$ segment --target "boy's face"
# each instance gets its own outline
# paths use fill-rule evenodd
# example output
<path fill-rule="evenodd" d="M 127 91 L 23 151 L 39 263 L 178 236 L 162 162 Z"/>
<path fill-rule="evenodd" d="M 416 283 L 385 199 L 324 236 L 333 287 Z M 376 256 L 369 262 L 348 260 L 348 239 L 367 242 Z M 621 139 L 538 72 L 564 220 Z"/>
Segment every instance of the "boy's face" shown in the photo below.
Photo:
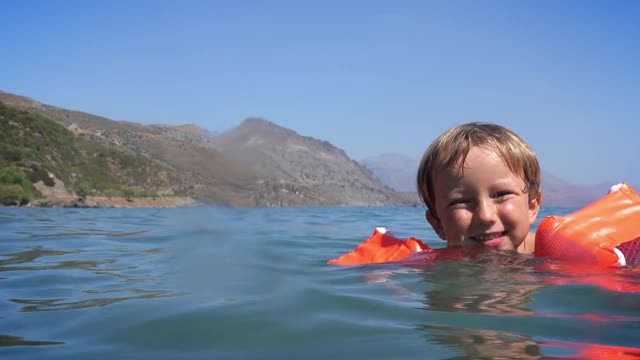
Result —
<path fill-rule="evenodd" d="M 427 219 L 441 238 L 447 241 L 450 246 L 486 246 L 502 250 L 517 250 L 523 243 L 529 233 L 530 226 L 534 223 L 539 209 L 540 194 L 530 201 L 528 194 L 524 193 L 525 185 L 523 179 L 512 172 L 499 156 L 494 151 L 474 146 L 469 152 L 464 163 L 464 172 L 460 166 L 440 171 L 434 179 L 435 215 L 427 210 Z"/>

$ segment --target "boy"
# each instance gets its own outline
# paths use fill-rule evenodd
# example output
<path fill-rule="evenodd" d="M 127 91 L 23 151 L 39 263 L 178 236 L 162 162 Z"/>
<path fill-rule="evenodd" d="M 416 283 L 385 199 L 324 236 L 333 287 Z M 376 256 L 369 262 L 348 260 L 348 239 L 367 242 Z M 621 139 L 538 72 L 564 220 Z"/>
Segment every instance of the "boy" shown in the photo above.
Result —
<path fill-rule="evenodd" d="M 420 163 L 417 175 L 418 192 L 427 209 L 425 214 L 427 220 L 441 239 L 446 240 L 449 246 L 485 246 L 503 250 L 515 250 L 521 253 L 533 253 L 535 245 L 535 234 L 529 231 L 537 216 L 542 198 L 540 190 L 541 175 L 537 158 L 530 148 L 518 135 L 499 125 L 483 123 L 467 123 L 455 127 L 440 135 L 427 149 Z"/>

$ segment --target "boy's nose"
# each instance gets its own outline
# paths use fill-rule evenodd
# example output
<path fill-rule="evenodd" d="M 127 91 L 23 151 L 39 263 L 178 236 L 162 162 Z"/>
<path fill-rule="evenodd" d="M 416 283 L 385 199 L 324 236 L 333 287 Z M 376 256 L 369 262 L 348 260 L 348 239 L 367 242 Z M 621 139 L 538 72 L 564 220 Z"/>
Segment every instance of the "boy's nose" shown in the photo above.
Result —
<path fill-rule="evenodd" d="M 480 221 L 484 223 L 494 223 L 497 219 L 497 213 L 495 204 L 489 200 L 485 200 L 478 203 L 477 212 L 477 216 Z"/>

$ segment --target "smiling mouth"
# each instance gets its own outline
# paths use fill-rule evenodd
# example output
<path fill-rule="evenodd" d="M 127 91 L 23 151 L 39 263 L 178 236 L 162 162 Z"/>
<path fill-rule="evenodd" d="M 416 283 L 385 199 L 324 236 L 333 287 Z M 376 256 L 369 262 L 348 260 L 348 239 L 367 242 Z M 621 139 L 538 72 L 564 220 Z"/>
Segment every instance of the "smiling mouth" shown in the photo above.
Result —
<path fill-rule="evenodd" d="M 482 244 L 482 245 L 491 247 L 498 246 L 504 241 L 507 233 L 505 230 L 501 232 L 495 232 L 482 234 L 475 236 L 469 237 L 473 240 Z"/>

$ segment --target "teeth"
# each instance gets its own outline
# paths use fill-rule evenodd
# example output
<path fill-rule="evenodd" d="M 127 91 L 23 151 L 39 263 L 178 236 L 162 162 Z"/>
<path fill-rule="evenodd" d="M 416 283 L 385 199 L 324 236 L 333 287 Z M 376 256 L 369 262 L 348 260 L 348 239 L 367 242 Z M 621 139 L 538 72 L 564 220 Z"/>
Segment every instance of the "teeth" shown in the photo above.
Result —
<path fill-rule="evenodd" d="M 480 241 L 485 241 L 497 238 L 503 235 L 503 231 L 498 233 L 484 234 L 476 236 L 474 238 Z"/>

